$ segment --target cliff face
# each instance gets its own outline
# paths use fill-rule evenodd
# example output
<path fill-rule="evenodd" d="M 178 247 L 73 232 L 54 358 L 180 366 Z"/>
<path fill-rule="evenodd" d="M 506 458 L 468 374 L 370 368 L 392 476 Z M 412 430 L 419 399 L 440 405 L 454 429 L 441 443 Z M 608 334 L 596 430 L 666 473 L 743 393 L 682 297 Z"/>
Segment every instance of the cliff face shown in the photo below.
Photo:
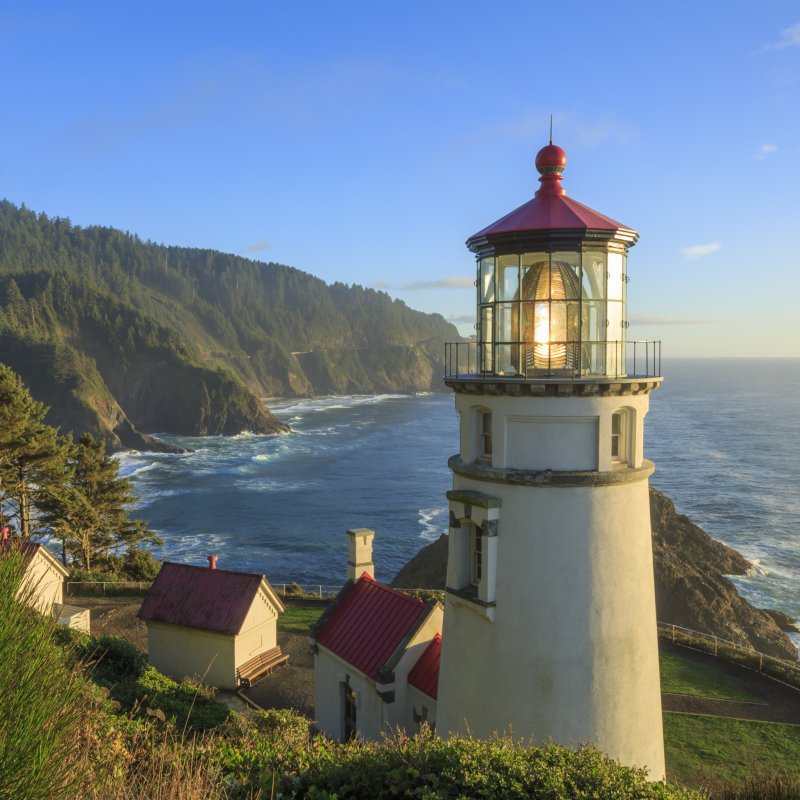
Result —
<path fill-rule="evenodd" d="M 651 488 L 650 492 L 657 616 L 660 621 L 716 635 L 776 657 L 795 659 L 798 653 L 784 631 L 793 621 L 781 613 L 757 609 L 739 595 L 734 586 L 724 575 L 744 574 L 753 566 L 738 553 L 725 545 L 712 539 L 686 516 L 677 514 L 673 502 L 664 494 Z M 392 585 L 402 588 L 426 588 L 443 589 L 446 583 L 447 536 L 443 534 L 440 539 L 422 549 L 395 577 Z"/>
<path fill-rule="evenodd" d="M 83 228 L 0 201 L 0 358 L 22 376 L 37 397 L 51 405 L 50 424 L 102 437 L 111 449 L 148 446 L 143 430 L 196 435 L 280 432 L 287 429 L 263 407 L 263 396 L 309 396 L 317 394 L 410 392 L 442 389 L 444 342 L 459 340 L 457 330 L 439 315 L 417 312 L 382 292 L 341 284 L 329 284 L 289 266 L 266 264 L 209 250 L 159 246 L 110 228 Z M 65 357 L 76 381 L 82 385 L 76 393 L 61 378 Z M 18 355 L 31 352 L 29 345 L 44 348 L 36 369 Z"/>

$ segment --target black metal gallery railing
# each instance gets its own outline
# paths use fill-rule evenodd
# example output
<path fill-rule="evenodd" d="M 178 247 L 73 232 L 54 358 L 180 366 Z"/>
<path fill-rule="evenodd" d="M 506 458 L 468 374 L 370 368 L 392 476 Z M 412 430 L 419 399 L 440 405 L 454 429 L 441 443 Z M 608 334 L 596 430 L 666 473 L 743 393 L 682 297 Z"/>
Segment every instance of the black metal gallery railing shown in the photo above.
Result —
<path fill-rule="evenodd" d="M 468 341 L 445 344 L 445 378 L 481 378 L 526 380 L 533 379 L 583 379 L 652 378 L 661 376 L 661 341 L 571 341 L 536 344 L 513 342 L 488 342 Z"/>

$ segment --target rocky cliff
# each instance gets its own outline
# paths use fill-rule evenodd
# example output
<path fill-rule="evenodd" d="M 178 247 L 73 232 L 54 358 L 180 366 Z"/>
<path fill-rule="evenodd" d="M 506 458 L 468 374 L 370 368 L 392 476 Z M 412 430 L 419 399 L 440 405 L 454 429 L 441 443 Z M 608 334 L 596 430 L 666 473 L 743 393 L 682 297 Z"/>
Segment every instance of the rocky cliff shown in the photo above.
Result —
<path fill-rule="evenodd" d="M 716 635 L 776 657 L 795 659 L 798 653 L 784 631 L 793 628 L 794 620 L 779 612 L 757 609 L 739 595 L 735 587 L 724 575 L 745 575 L 753 566 L 735 550 L 711 538 L 687 517 L 676 512 L 673 502 L 665 494 L 651 488 L 650 492 L 657 616 L 660 621 Z M 435 542 L 422 549 L 395 577 L 393 584 L 400 588 L 445 588 L 448 537 L 444 535 Z"/>
<path fill-rule="evenodd" d="M 439 315 L 419 313 L 382 292 L 338 283 L 331 285 L 297 269 L 207 250 L 156 245 L 112 228 L 82 227 L 0 201 L 0 361 L 9 364 L 51 409 L 48 422 L 79 434 L 86 430 L 104 439 L 110 449 L 157 446 L 140 431 L 201 435 L 280 432 L 287 429 L 262 406 L 261 397 L 356 393 L 411 392 L 442 389 L 444 342 L 459 340 L 457 330 Z M 35 349 L 38 358 L 25 360 Z"/>

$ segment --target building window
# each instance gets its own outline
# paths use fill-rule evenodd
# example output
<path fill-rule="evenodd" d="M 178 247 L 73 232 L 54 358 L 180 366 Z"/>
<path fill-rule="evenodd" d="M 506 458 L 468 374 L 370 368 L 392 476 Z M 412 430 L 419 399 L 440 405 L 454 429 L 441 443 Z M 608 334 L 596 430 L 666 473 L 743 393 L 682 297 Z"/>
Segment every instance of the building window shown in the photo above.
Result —
<path fill-rule="evenodd" d="M 483 411 L 479 413 L 480 423 L 479 459 L 491 460 L 492 454 L 492 414 L 488 411 Z"/>
<path fill-rule="evenodd" d="M 470 581 L 473 586 L 479 586 L 482 577 L 483 565 L 483 530 L 478 526 L 470 526 L 471 530 L 470 534 L 471 540 L 470 544 L 471 550 L 471 576 Z"/>
<path fill-rule="evenodd" d="M 627 413 L 624 411 L 617 411 L 612 414 L 611 423 L 611 459 L 613 463 L 627 463 L 627 438 L 626 434 L 627 422 Z"/>
<path fill-rule="evenodd" d="M 342 684 L 343 692 L 343 737 L 346 742 L 352 739 L 357 733 L 356 706 L 356 695 L 354 689 L 350 686 L 348 677 L 348 681 Z"/>

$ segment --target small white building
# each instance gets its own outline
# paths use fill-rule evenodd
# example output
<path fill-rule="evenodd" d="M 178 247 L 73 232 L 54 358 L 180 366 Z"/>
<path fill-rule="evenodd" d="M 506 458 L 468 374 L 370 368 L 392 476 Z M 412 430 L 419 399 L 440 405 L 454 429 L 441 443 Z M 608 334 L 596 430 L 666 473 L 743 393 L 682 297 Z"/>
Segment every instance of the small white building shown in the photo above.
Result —
<path fill-rule="evenodd" d="M 37 610 L 46 615 L 53 615 L 60 624 L 86 633 L 90 633 L 90 613 L 89 609 L 64 604 L 64 581 L 69 575 L 68 569 L 42 544 L 10 536 L 5 528 L 0 535 L 0 556 L 16 551 L 22 555 L 25 571 L 21 592 Z"/>
<path fill-rule="evenodd" d="M 372 530 L 356 529 L 349 532 L 348 581 L 312 630 L 311 641 L 315 655 L 315 716 L 319 728 L 330 737 L 343 742 L 357 734 L 366 739 L 378 739 L 381 735 L 397 728 L 415 732 L 423 721 L 435 726 L 438 667 L 443 608 L 437 601 L 425 603 L 375 580 L 372 559 Z"/>
<path fill-rule="evenodd" d="M 277 619 L 285 607 L 264 575 L 216 569 L 216 556 L 209 556 L 209 568 L 165 562 L 137 614 L 148 626 L 148 662 L 160 672 L 177 680 L 193 676 L 221 689 L 235 689 L 241 684 L 248 684 L 288 659 L 277 644 Z"/>

